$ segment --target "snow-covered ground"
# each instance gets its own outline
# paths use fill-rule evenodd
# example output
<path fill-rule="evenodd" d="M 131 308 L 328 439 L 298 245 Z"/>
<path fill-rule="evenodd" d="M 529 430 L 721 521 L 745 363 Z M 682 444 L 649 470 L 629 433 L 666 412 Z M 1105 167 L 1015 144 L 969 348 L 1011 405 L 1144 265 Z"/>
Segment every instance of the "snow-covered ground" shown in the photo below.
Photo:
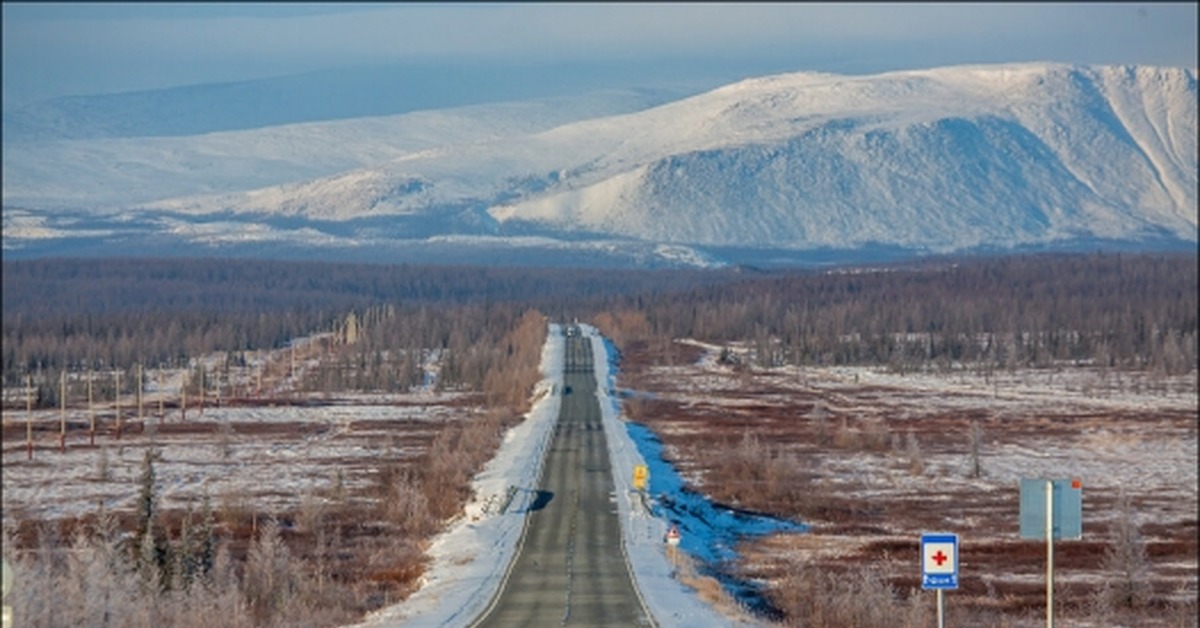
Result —
<path fill-rule="evenodd" d="M 403 603 L 377 611 L 357 626 L 374 628 L 386 626 L 464 626 L 482 612 L 503 582 L 527 518 L 528 508 L 538 483 L 543 455 L 558 415 L 562 380 L 563 339 L 560 326 L 552 326 L 542 356 L 543 379 L 537 387 L 537 399 L 524 422 L 510 430 L 498 454 L 475 480 L 475 500 L 467 506 L 465 516 L 433 541 L 428 553 L 434 559 L 421 588 Z M 614 394 L 614 349 L 592 326 L 579 326 L 592 343 L 598 396 L 610 453 L 623 536 L 623 549 L 639 593 L 660 627 L 751 625 L 750 619 L 725 617 L 676 579 L 664 540 L 669 521 L 653 514 L 662 510 L 654 505 L 648 513 L 632 485 L 632 469 L 639 464 L 651 465 L 650 493 L 678 501 L 696 498 L 682 494 L 682 482 L 670 482 L 671 473 L 661 460 L 646 460 L 627 423 L 621 420 L 619 403 Z M 684 531 L 683 549 L 691 551 L 714 546 L 721 541 L 712 535 L 718 530 L 728 534 L 737 527 L 700 525 L 681 516 L 672 520 Z M 516 489 L 510 505 L 500 511 L 511 487 Z"/>

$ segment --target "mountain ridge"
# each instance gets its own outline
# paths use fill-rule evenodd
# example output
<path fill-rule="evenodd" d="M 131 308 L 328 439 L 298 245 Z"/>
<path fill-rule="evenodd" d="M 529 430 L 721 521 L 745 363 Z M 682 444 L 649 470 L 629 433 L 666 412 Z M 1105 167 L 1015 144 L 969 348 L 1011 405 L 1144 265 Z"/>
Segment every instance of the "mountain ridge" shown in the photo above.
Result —
<path fill-rule="evenodd" d="M 258 224 L 291 231 L 287 238 L 339 246 L 402 247 L 414 242 L 469 246 L 486 241 L 490 247 L 508 238 L 521 247 L 617 242 L 652 256 L 661 245 L 671 259 L 719 264 L 710 251 L 821 251 L 875 248 L 932 252 L 1077 247 L 1089 242 L 1193 243 L 1197 241 L 1197 69 L 1148 66 L 1016 63 L 956 66 L 861 75 L 802 72 L 754 77 L 676 100 L 540 126 L 513 124 L 506 133 L 453 134 L 391 155 L 375 165 L 253 189 L 164 199 L 111 208 L 112 216 L 176 234 L 178 238 L 236 239 L 238 225 Z M 38 225 L 37 216 L 22 214 L 5 224 Z"/>
<path fill-rule="evenodd" d="M 1022 244 L 1083 236 L 1113 238 L 1166 231 L 1184 239 L 1195 239 L 1195 71 L 1186 69 L 1054 64 L 1011 64 L 1000 66 L 961 66 L 860 76 L 802 73 L 754 78 L 642 111 L 572 123 L 524 136 L 449 146 L 405 156 L 378 167 L 297 184 L 239 194 L 169 201 L 151 206 L 196 215 L 220 209 L 334 220 L 371 216 L 421 214 L 448 207 L 482 206 L 500 225 L 517 222 L 558 231 L 589 231 L 677 244 L 853 247 L 872 240 L 944 250 L 1008 241 Z M 944 205 L 948 196 L 959 199 L 953 208 Z"/>

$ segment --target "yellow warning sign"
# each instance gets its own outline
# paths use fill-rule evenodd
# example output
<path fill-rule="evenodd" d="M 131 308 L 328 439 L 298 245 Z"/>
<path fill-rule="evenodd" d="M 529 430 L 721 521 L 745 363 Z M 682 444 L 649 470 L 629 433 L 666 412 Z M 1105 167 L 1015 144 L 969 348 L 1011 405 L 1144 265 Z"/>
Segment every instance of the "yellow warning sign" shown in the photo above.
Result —
<path fill-rule="evenodd" d="M 649 474 L 647 465 L 635 465 L 633 473 L 633 484 L 635 489 L 641 490 L 645 490 Z"/>

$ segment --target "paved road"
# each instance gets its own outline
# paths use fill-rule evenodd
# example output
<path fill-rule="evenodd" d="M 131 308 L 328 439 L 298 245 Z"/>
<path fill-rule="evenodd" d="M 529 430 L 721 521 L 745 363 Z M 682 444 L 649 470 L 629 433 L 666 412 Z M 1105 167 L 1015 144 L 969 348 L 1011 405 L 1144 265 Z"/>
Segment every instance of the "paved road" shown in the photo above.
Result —
<path fill-rule="evenodd" d="M 612 495 L 614 491 L 606 442 L 596 395 L 590 341 L 576 334 L 567 338 L 562 408 L 545 461 L 539 493 L 535 499 L 522 546 L 508 578 L 492 608 L 476 625 L 489 627 L 594 626 L 628 626 L 651 625 L 636 594 L 621 551 L 620 525 Z"/>

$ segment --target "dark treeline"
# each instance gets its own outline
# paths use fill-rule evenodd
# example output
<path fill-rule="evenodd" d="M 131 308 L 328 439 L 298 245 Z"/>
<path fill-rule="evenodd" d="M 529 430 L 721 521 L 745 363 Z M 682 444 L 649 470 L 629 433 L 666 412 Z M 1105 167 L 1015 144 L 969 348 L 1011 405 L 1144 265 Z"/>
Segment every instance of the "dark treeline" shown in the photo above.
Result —
<path fill-rule="evenodd" d="M 1197 258 L 1193 255 L 1094 254 L 1022 256 L 931 262 L 878 269 L 821 271 L 755 279 L 671 295 L 650 302 L 622 297 L 611 300 L 600 322 L 617 340 L 695 338 L 718 343 L 753 341 L 759 365 L 878 364 L 900 369 L 960 365 L 978 368 L 1045 366 L 1058 361 L 1074 361 L 1118 369 L 1154 369 L 1166 374 L 1186 373 L 1197 367 Z"/>
<path fill-rule="evenodd" d="M 406 321 L 427 321 L 401 340 L 391 333 L 388 341 L 402 342 L 401 347 L 446 347 L 463 342 L 466 332 L 451 333 L 447 312 L 468 306 L 475 309 L 460 315 L 475 322 L 491 314 L 491 304 L 538 301 L 559 303 L 544 312 L 559 316 L 566 304 L 585 296 L 652 289 L 664 286 L 688 287 L 720 279 L 712 273 L 610 271 L 589 270 L 567 271 L 470 267 L 353 264 L 249 260 L 48 259 L 3 262 L 3 367 L 6 383 L 13 384 L 24 373 L 62 369 L 129 368 L 135 364 L 175 366 L 212 351 L 239 351 L 278 348 L 291 338 L 330 328 L 348 313 L 391 303 L 393 314 Z"/>
<path fill-rule="evenodd" d="M 427 350 L 442 350 L 440 385 L 480 389 L 495 356 L 484 357 L 478 348 L 500 340 L 526 309 L 534 308 L 555 320 L 595 320 L 619 342 L 638 336 L 665 342 L 684 336 L 719 343 L 753 341 L 759 364 L 879 364 L 904 369 L 961 364 L 974 368 L 1009 368 L 1070 360 L 1118 369 L 1155 369 L 1171 375 L 1195 368 L 1197 357 L 1197 258 L 1193 255 L 1096 254 L 1027 256 L 925 262 L 879 268 L 764 273 L 534 269 L 281 262 L 242 260 L 35 260 L 3 263 L 3 365 L 6 385 L 15 385 L 28 373 L 42 372 L 47 383 L 58 369 L 178 366 L 207 353 L 279 348 L 291 338 L 335 329 L 354 311 L 363 325 L 362 341 L 310 375 L 309 390 L 373 389 L 394 390 L 419 383 Z"/>

